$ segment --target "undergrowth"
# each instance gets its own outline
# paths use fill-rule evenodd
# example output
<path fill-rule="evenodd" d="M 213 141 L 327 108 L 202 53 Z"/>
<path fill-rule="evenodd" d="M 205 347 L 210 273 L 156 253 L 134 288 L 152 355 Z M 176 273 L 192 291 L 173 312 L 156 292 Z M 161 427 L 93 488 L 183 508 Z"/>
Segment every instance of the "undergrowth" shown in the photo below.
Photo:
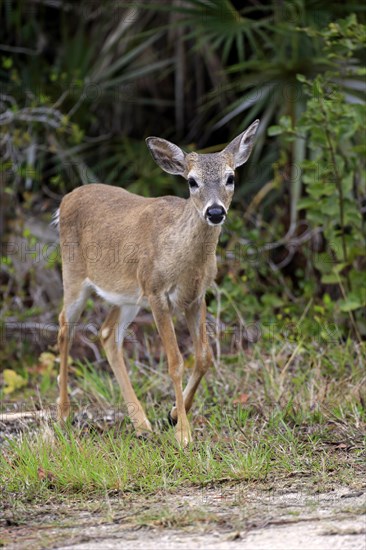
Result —
<path fill-rule="evenodd" d="M 142 373 L 135 364 L 132 369 L 132 378 L 139 397 L 145 405 L 156 432 L 147 439 L 138 439 L 134 434 L 117 392 L 110 392 L 115 383 L 105 374 L 95 383 L 95 366 L 74 369 L 71 384 L 74 397 L 74 422 L 63 428 L 49 419 L 43 419 L 40 424 L 22 422 L 5 432 L 0 462 L 0 476 L 3 498 L 38 499 L 69 496 L 85 498 L 104 493 L 121 494 L 126 492 L 153 493 L 160 489 L 173 490 L 185 484 L 203 486 L 228 480 L 241 481 L 264 481 L 281 476 L 303 476 L 317 482 L 333 481 L 350 483 L 364 474 L 364 445 L 365 423 L 364 369 L 365 349 L 349 342 L 342 345 L 324 346 L 287 344 L 268 347 L 259 344 L 244 355 L 222 359 L 221 364 L 212 368 L 200 389 L 191 415 L 194 443 L 185 451 L 177 447 L 172 430 L 165 419 L 173 400 L 171 385 L 163 374 L 164 364 L 158 365 L 156 374 Z"/>

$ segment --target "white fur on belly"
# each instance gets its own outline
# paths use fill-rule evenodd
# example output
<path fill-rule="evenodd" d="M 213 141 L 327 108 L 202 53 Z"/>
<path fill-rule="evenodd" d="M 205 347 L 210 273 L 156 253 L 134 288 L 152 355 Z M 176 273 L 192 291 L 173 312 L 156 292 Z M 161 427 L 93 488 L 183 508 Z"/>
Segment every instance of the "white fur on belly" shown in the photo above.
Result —
<path fill-rule="evenodd" d="M 127 305 L 143 305 L 142 303 L 141 296 L 138 290 L 130 294 L 124 293 L 118 293 L 105 290 L 97 285 L 87 278 L 84 283 L 87 286 L 91 288 L 101 297 L 110 304 L 118 306 Z"/>

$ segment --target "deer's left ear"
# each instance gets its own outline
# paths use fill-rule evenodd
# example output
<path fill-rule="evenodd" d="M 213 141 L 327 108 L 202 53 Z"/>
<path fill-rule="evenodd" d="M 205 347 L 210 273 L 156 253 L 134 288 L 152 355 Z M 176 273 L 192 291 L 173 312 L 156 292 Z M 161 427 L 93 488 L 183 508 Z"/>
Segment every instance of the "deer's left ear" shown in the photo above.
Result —
<path fill-rule="evenodd" d="M 223 151 L 224 152 L 228 152 L 232 154 L 234 158 L 235 168 L 245 163 L 248 159 L 251 153 L 253 146 L 254 142 L 254 138 L 259 124 L 259 120 L 257 119 L 242 133 L 231 141 Z"/>

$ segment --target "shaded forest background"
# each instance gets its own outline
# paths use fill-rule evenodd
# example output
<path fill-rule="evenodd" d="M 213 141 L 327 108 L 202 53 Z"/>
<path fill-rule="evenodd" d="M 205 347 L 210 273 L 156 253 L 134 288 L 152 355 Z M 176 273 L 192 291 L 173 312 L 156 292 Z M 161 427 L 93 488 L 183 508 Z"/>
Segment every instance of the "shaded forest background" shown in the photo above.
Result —
<path fill-rule="evenodd" d="M 2 362 L 21 360 L 54 345 L 62 294 L 57 232 L 48 224 L 63 195 L 77 186 L 94 182 L 114 184 L 144 195 L 174 194 L 188 197 L 187 183 L 161 172 L 150 157 L 143 139 L 152 134 L 170 139 L 187 150 L 217 151 L 258 117 L 261 121 L 257 142 L 249 163 L 239 171 L 234 203 L 220 241 L 218 286 L 208 297 L 211 328 L 224 353 L 263 339 L 281 338 L 298 342 L 328 342 L 351 338 L 360 342 L 366 338 L 365 233 L 366 203 L 365 162 L 365 6 L 360 2 L 282 1 L 177 0 L 170 2 L 27 0 L 0 2 L 0 195 L 1 269 L 0 273 Z M 91 303 L 85 319 L 89 335 L 95 335 L 105 306 Z M 92 357 L 98 357 L 94 342 L 81 336 Z"/>

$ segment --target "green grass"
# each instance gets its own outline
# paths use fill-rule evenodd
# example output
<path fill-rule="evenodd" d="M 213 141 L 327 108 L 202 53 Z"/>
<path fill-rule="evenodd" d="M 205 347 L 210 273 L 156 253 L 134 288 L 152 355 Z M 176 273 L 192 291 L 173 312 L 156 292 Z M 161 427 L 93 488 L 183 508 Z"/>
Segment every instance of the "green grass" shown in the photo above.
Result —
<path fill-rule="evenodd" d="M 119 396 L 109 374 L 103 373 L 99 380 L 90 365 L 75 369 L 71 388 L 84 387 L 93 419 L 63 428 L 55 424 L 37 426 L 32 432 L 19 430 L 5 441 L 0 458 L 0 480 L 4 497 L 26 500 L 71 496 L 83 498 L 109 493 L 133 492 L 151 494 L 163 488 L 172 490 L 185 485 L 205 486 L 226 480 L 271 482 L 280 477 L 300 476 L 315 482 L 351 483 L 364 469 L 365 399 L 363 392 L 365 377 L 364 366 L 365 350 L 351 342 L 326 347 L 285 344 L 254 348 L 244 355 L 224 359 L 219 369 L 212 368 L 198 393 L 191 420 L 195 442 L 185 451 L 177 447 L 172 429 L 167 427 L 165 418 L 173 399 L 171 386 L 163 375 L 164 365 L 159 364 L 155 375 L 138 372 L 134 365 L 132 378 L 156 430 L 155 434 L 147 440 L 137 439 L 127 418 L 114 425 L 103 420 L 104 411 L 119 403 Z M 137 378 L 141 383 L 142 393 L 136 383 Z"/>

